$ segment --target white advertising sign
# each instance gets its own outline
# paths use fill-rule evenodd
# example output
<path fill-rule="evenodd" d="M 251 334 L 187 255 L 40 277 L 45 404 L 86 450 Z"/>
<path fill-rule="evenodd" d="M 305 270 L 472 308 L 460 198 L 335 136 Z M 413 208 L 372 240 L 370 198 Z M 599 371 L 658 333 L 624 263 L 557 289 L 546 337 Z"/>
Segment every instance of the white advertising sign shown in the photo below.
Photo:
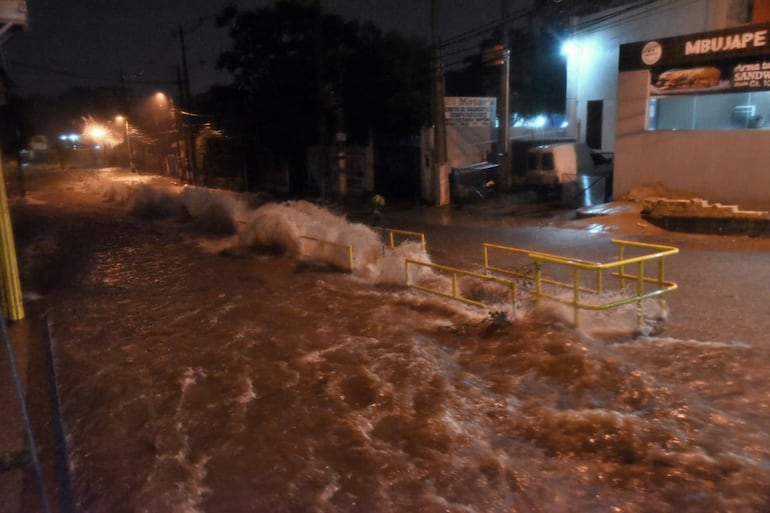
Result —
<path fill-rule="evenodd" d="M 482 127 L 491 127 L 496 116 L 496 98 L 492 97 L 446 97 L 444 102 L 445 104 L 445 117 L 447 126 Z"/>

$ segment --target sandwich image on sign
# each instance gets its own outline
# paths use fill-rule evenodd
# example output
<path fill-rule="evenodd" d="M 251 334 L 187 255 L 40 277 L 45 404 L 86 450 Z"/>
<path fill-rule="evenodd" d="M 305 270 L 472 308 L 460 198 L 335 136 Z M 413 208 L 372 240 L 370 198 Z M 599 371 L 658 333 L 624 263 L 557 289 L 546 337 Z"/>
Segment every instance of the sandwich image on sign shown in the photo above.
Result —
<path fill-rule="evenodd" d="M 690 89 L 715 87 L 720 84 L 721 73 L 719 69 L 714 67 L 701 67 L 689 69 L 676 69 L 665 71 L 658 76 L 655 86 L 659 91 Z"/>

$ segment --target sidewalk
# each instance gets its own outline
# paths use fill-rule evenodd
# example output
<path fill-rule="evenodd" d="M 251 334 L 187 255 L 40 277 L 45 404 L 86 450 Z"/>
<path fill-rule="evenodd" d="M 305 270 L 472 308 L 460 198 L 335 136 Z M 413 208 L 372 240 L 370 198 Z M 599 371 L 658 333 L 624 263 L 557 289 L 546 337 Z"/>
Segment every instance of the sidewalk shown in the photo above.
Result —
<path fill-rule="evenodd" d="M 21 499 L 26 467 L 29 460 L 23 419 L 15 380 L 11 368 L 11 363 L 5 342 L 3 342 L 0 352 L 0 410 L 4 413 L 2 417 L 3 426 L 0 432 L 0 513 L 14 513 L 21 510 Z M 28 382 L 29 342 L 27 335 L 30 321 L 26 319 L 12 324 L 7 328 L 13 351 L 13 362 L 21 385 L 26 391 Z"/>
<path fill-rule="evenodd" d="M 61 445 L 52 399 L 53 382 L 49 363 L 47 335 L 43 328 L 42 303 L 38 301 L 26 301 L 25 306 L 25 319 L 8 324 L 8 333 L 13 349 L 13 357 L 20 384 L 25 392 L 23 413 L 5 344 L 0 351 L 0 408 L 3 413 L 3 428 L 0 432 L 0 456 L 3 462 L 0 466 L 0 513 L 30 513 L 45 512 L 44 503 L 45 499 L 50 513 L 67 512 L 69 497 L 62 495 L 67 492 L 58 455 Z M 29 449 L 25 420 L 28 420 L 36 448 L 34 456 Z M 35 464 L 36 456 L 46 492 L 44 500 Z"/>

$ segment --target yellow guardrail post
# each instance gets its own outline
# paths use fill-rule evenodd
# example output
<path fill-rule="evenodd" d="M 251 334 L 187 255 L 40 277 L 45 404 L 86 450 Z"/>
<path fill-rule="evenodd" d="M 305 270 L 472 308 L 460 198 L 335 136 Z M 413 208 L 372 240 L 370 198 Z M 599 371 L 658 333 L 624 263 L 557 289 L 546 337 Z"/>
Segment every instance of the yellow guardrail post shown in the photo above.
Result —
<path fill-rule="evenodd" d="M 580 284 L 579 267 L 573 267 L 573 306 L 574 324 L 575 328 L 579 328 L 579 318 L 580 296 Z"/>
<path fill-rule="evenodd" d="M 658 286 L 661 287 L 663 286 L 664 268 L 664 260 L 665 259 L 661 258 L 658 261 Z"/>
<path fill-rule="evenodd" d="M 542 267 L 541 262 L 536 260 L 535 263 L 535 304 L 539 306 L 542 293 Z"/>
<path fill-rule="evenodd" d="M 603 292 L 603 271 L 604 270 L 600 269 L 597 272 L 597 291 L 600 296 Z"/>
<path fill-rule="evenodd" d="M 409 270 L 410 260 L 406 258 L 404 267 L 405 271 L 405 280 L 404 282 L 407 288 L 410 286 L 409 274 Z"/>
<path fill-rule="evenodd" d="M 16 251 L 9 207 L 5 184 L 4 170 L 2 164 L 2 155 L 0 155 L 0 243 L 2 274 L 2 294 L 3 304 L 7 318 L 13 321 L 24 319 L 23 298 L 20 283 Z"/>
<path fill-rule="evenodd" d="M 644 260 L 637 262 L 637 296 L 639 299 L 637 302 L 637 327 L 641 328 L 643 322 L 642 297 L 644 293 Z"/>
<path fill-rule="evenodd" d="M 625 286 L 625 270 L 624 272 L 625 267 L 621 264 L 619 268 L 619 278 L 620 290 L 623 291 Z M 618 261 L 621 262 L 624 260 L 624 244 L 620 243 L 618 246 Z"/>
<path fill-rule="evenodd" d="M 416 237 L 420 239 L 423 253 L 427 253 L 427 248 L 425 234 L 420 232 L 409 231 L 396 229 L 386 228 L 380 228 L 381 232 L 387 232 L 388 237 L 388 241 L 391 249 L 395 249 L 395 234 L 399 234 L 407 236 Z"/>
<path fill-rule="evenodd" d="M 665 284 L 664 279 L 664 258 L 660 258 L 658 261 L 658 288 L 663 288 Z M 661 295 L 658 301 L 662 311 L 665 311 L 666 307 L 666 302 L 663 296 Z"/>

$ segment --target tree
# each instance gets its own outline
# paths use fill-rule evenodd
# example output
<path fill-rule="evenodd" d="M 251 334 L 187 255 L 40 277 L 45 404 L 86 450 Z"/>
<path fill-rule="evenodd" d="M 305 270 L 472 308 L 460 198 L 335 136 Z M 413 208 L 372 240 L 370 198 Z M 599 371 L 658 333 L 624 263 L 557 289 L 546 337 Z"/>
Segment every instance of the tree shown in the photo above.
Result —
<path fill-rule="evenodd" d="M 4 121 L 0 126 L 0 149 L 3 155 L 16 155 L 26 144 L 32 134 L 32 128 L 26 117 L 27 103 L 14 93 L 14 86 L 4 69 L 0 67 L 0 86 L 2 90 L 0 96 L 0 115 Z"/>
<path fill-rule="evenodd" d="M 311 4 L 278 0 L 273 7 L 241 11 L 231 5 L 222 11 L 217 22 L 220 27 L 228 27 L 232 46 L 219 57 L 218 65 L 234 74 L 234 84 L 226 96 L 230 102 L 231 126 L 236 126 L 269 150 L 277 158 L 296 168 L 304 165 L 304 149 L 313 144 L 331 144 L 336 132 L 345 132 L 350 142 L 365 142 L 370 131 L 415 131 L 427 120 L 429 101 L 429 53 L 423 41 L 405 38 L 395 33 L 384 34 L 371 23 L 362 24 L 322 12 L 317 2 Z"/>
<path fill-rule="evenodd" d="M 353 137 L 359 140 L 365 137 L 368 129 L 387 134 L 412 134 L 430 121 L 431 54 L 429 49 L 422 40 L 404 37 L 394 32 L 383 34 L 371 24 L 364 24 L 359 33 L 359 42 L 347 60 L 344 81 L 344 107 Z"/>

